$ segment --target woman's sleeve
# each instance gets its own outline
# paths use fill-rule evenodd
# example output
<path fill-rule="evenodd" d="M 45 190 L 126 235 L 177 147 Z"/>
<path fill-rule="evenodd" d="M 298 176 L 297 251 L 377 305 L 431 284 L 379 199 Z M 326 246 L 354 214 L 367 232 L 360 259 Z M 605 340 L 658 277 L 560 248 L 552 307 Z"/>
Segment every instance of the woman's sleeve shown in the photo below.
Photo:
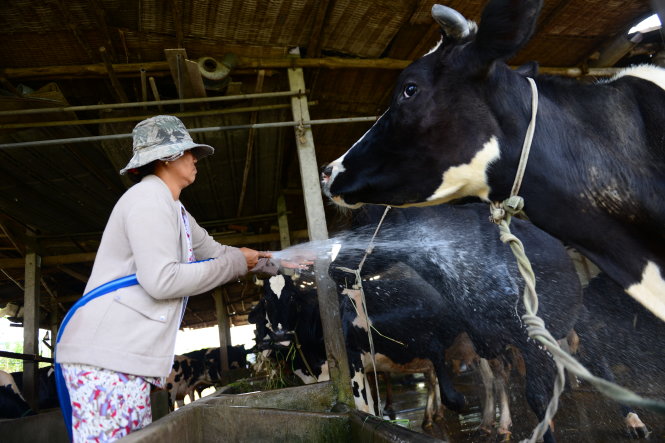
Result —
<path fill-rule="evenodd" d="M 133 205 L 126 215 L 125 225 L 137 270 L 136 274 L 139 284 L 152 296 L 158 299 L 174 298 L 195 295 L 207 291 L 244 275 L 247 271 L 246 261 L 241 251 L 235 248 L 226 247 L 213 257 L 197 257 L 197 259 L 206 258 L 214 259 L 195 263 L 180 263 L 179 215 L 173 211 L 169 204 L 163 200 L 147 198 Z"/>

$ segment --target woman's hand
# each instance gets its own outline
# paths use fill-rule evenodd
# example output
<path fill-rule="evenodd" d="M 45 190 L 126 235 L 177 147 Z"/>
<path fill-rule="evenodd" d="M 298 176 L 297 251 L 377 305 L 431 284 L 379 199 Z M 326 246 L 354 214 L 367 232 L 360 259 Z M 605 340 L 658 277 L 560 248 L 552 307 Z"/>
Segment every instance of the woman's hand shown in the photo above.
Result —
<path fill-rule="evenodd" d="M 245 247 L 241 247 L 243 248 L 239 248 L 245 257 L 248 269 L 250 270 L 257 265 L 259 258 L 269 258 L 273 255 L 269 252 L 262 251 L 258 251 Z"/>

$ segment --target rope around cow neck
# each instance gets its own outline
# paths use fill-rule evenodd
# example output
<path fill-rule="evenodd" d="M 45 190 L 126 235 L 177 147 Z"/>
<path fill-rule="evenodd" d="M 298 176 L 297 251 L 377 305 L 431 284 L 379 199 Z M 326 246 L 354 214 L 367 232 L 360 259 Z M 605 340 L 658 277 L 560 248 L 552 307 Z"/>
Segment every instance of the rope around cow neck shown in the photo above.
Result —
<path fill-rule="evenodd" d="M 665 402 L 643 398 L 631 391 L 607 380 L 594 376 L 580 363 L 560 347 L 557 341 L 546 328 L 543 320 L 537 315 L 539 302 L 535 287 L 536 282 L 534 273 L 521 241 L 511 233 L 509 226 L 512 217 L 523 210 L 524 200 L 518 195 L 528 158 L 535 129 L 538 103 L 538 92 L 534 79 L 527 77 L 532 89 L 532 105 L 531 120 L 528 126 L 515 178 L 510 197 L 502 202 L 492 202 L 490 220 L 498 225 L 502 243 L 508 243 L 516 258 L 518 268 L 525 281 L 523 300 L 526 313 L 521 318 L 527 326 L 528 335 L 531 339 L 539 341 L 553 357 L 557 373 L 554 384 L 552 396 L 546 410 L 543 420 L 537 425 L 528 441 L 530 443 L 542 438 L 557 411 L 559 399 L 565 384 L 565 368 L 576 376 L 589 382 L 600 392 L 621 404 L 647 408 L 663 413 L 665 409 Z"/>

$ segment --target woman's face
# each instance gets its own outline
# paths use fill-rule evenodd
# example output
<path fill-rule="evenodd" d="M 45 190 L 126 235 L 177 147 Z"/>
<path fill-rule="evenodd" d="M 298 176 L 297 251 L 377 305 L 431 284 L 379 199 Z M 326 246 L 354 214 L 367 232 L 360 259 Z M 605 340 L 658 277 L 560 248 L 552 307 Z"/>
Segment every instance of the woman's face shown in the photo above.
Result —
<path fill-rule="evenodd" d="M 169 169 L 176 179 L 183 184 L 182 188 L 183 188 L 191 184 L 195 181 L 197 170 L 196 166 L 197 160 L 196 156 L 192 152 L 191 150 L 188 150 L 179 158 L 173 161 L 169 162 Z"/>

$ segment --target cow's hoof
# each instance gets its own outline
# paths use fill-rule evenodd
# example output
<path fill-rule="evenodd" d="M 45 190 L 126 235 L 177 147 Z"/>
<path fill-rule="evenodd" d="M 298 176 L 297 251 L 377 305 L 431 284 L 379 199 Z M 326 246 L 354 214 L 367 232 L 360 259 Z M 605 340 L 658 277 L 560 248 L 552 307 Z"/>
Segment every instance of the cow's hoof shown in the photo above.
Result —
<path fill-rule="evenodd" d="M 481 424 L 478 429 L 478 432 L 483 435 L 486 436 L 488 436 L 492 434 L 493 432 L 493 427 L 490 425 Z"/>
<path fill-rule="evenodd" d="M 428 431 L 432 429 L 433 427 L 433 422 L 430 420 L 424 420 L 421 426 L 422 426 L 422 429 Z"/>
<path fill-rule="evenodd" d="M 511 441 L 512 434 L 511 431 L 498 429 L 497 434 L 497 440 L 495 441 L 499 442 L 506 443 Z"/>
<path fill-rule="evenodd" d="M 466 407 L 466 401 L 464 395 L 457 393 L 450 398 L 445 406 L 450 409 L 454 411 L 459 413 L 464 411 Z"/>
<path fill-rule="evenodd" d="M 389 417 L 390 420 L 395 420 L 396 418 L 396 414 L 395 410 L 391 407 L 389 407 L 383 409 L 383 414 L 384 418 L 385 416 Z"/>

